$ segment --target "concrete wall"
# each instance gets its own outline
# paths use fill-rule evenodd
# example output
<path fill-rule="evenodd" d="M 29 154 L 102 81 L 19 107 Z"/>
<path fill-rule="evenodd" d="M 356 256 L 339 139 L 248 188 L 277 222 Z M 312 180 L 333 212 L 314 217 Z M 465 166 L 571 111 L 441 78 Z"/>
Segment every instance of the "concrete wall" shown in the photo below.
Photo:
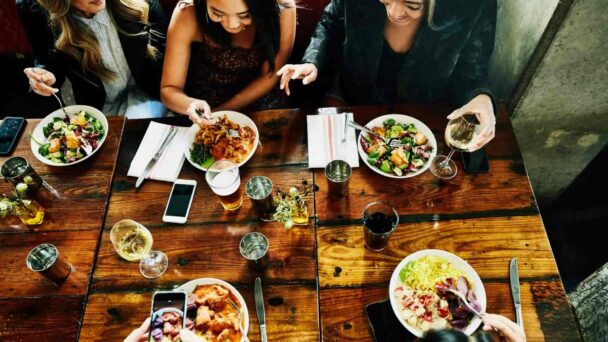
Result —
<path fill-rule="evenodd" d="M 490 64 L 490 84 L 498 100 L 504 103 L 508 99 L 517 83 L 541 37 L 557 5 L 559 0 L 498 0 L 497 20 L 495 49 Z"/>
<path fill-rule="evenodd" d="M 512 115 L 513 124 L 528 172 L 537 198 L 548 203 L 563 191 L 595 156 L 608 141 L 608 24 L 608 12 L 605 0 L 574 0 L 542 59 L 533 72 L 531 80 L 518 100 Z"/>

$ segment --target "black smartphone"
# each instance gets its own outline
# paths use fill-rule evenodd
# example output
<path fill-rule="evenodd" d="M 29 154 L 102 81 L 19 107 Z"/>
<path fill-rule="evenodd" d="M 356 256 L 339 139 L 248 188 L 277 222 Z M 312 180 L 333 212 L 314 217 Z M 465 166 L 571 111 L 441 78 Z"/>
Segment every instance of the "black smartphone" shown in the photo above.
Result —
<path fill-rule="evenodd" d="M 7 155 L 11 153 L 16 146 L 19 138 L 20 134 L 24 127 L 26 122 L 23 117 L 6 117 L 0 125 L 0 155 Z"/>
<path fill-rule="evenodd" d="M 413 341 L 417 338 L 405 329 L 394 313 L 389 300 L 388 299 L 376 303 L 368 304 L 365 308 L 367 318 L 371 328 L 373 338 L 375 342 L 386 342 L 401 341 L 406 342 Z"/>
<path fill-rule="evenodd" d="M 185 292 L 181 291 L 159 291 L 154 293 L 152 302 L 150 330 L 148 341 L 153 342 L 151 341 L 165 340 L 164 337 L 168 340 L 173 341 L 179 335 L 179 331 L 185 326 L 187 301 L 187 296 Z M 167 322 L 171 326 L 166 326 Z"/>
<path fill-rule="evenodd" d="M 462 152 L 461 154 L 464 172 L 471 173 L 482 173 L 489 172 L 489 164 L 487 156 L 483 148 L 473 152 Z"/>

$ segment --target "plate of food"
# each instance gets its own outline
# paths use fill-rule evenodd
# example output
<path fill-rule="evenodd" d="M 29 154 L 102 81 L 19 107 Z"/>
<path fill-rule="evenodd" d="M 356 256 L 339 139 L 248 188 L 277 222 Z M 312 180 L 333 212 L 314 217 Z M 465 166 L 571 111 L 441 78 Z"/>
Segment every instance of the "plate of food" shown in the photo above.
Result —
<path fill-rule="evenodd" d="M 215 278 L 200 278 L 188 282 L 179 287 L 177 290 L 186 292 L 188 296 L 188 303 L 187 316 L 194 324 L 192 330 L 205 341 L 217 341 L 242 342 L 247 341 L 247 336 L 249 324 L 249 318 L 247 306 L 242 296 L 233 286 L 226 282 Z"/>
<path fill-rule="evenodd" d="M 374 172 L 387 177 L 400 179 L 414 177 L 427 170 L 431 161 L 436 154 L 437 144 L 433 133 L 424 123 L 410 116 L 398 114 L 387 114 L 374 119 L 364 126 L 378 134 L 377 135 L 361 132 L 358 138 L 358 150 L 361 158 Z"/>
<path fill-rule="evenodd" d="M 481 325 L 481 320 L 468 310 L 458 297 L 447 289 L 451 289 L 463 293 L 473 307 L 480 312 L 486 312 L 486 294 L 482 281 L 476 272 L 466 261 L 455 255 L 445 251 L 429 249 L 416 252 L 403 259 L 393 272 L 389 286 L 389 298 L 394 313 L 406 329 L 420 338 L 426 331 L 433 329 L 437 330 L 449 328 L 458 329 L 469 336 Z"/>
<path fill-rule="evenodd" d="M 79 163 L 87 159 L 98 151 L 106 139 L 108 128 L 108 122 L 104 114 L 93 107 L 81 105 L 63 107 L 69 116 L 68 118 L 62 109 L 56 110 L 42 119 L 31 134 L 31 149 L 36 158 L 45 164 L 53 166 L 66 166 Z"/>
<path fill-rule="evenodd" d="M 231 161 L 239 166 L 245 164 L 254 154 L 259 142 L 259 135 L 257 127 L 253 121 L 246 115 L 232 111 L 220 111 L 212 114 L 212 118 L 218 119 L 216 124 L 203 127 L 195 124 L 191 126 L 187 133 L 185 140 L 187 145 L 185 151 L 186 159 L 195 167 L 205 172 L 214 161 L 223 159 Z"/>
<path fill-rule="evenodd" d="M 152 314 L 151 324 L 150 328 L 152 340 L 155 342 L 167 342 L 180 341 L 179 332 L 182 328 L 183 314 L 181 310 L 174 308 L 164 308 L 157 311 Z"/>

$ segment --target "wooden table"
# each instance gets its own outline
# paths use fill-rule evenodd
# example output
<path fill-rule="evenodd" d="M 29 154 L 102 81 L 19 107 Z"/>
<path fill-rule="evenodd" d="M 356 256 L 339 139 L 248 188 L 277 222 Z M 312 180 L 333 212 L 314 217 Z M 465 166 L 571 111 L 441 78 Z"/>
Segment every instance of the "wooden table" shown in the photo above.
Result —
<path fill-rule="evenodd" d="M 259 128 L 262 147 L 241 171 L 242 185 L 253 175 L 264 175 L 271 178 L 276 188 L 287 189 L 305 179 L 316 184 L 320 190 L 307 199 L 313 215 L 310 226 L 299 226 L 287 231 L 280 224 L 258 222 L 248 200 L 237 213 L 226 213 L 206 185 L 203 174 L 185 162 L 179 178 L 198 180 L 198 186 L 187 225 L 162 224 L 162 215 L 172 184 L 147 180 L 139 190 L 134 189 L 135 179 L 126 176 L 129 165 L 148 124 L 148 120 L 126 121 L 118 160 L 104 169 L 115 169 L 106 215 L 89 225 L 80 214 L 78 228 L 69 221 L 44 223 L 37 232 L 17 233 L 5 230 L 0 236 L 0 266 L 10 269 L 10 277 L 0 275 L 0 287 L 5 305 L 0 308 L 0 336 L 10 339 L 41 325 L 47 335 L 65 339 L 80 334 L 81 340 L 121 340 L 148 316 L 152 292 L 161 289 L 171 289 L 198 277 L 215 277 L 233 283 L 244 296 L 250 311 L 250 339 L 260 340 L 252 290 L 254 277 L 261 276 L 263 280 L 269 341 L 370 341 L 371 337 L 364 310 L 365 305 L 387 298 L 389 278 L 396 265 L 408 254 L 425 248 L 438 248 L 460 255 L 475 268 L 484 282 L 488 298 L 488 311 L 514 318 L 508 275 L 508 262 L 513 257 L 519 258 L 524 320 L 528 341 L 579 340 L 546 234 L 528 180 L 510 122 L 504 110 L 498 117 L 496 140 L 486 148 L 490 161 L 491 173 L 474 175 L 461 173 L 450 182 L 437 181 L 429 172 L 411 179 L 396 181 L 375 174 L 364 165 L 354 170 L 348 200 L 329 200 L 326 193 L 327 185 L 322 170 L 308 170 L 307 160 L 305 111 L 277 110 L 250 114 Z M 169 256 L 169 267 L 166 274 L 155 280 L 144 279 L 138 272 L 138 265 L 119 259 L 109 240 L 109 231 L 114 223 L 125 218 L 135 219 L 148 227 L 154 238 L 154 248 L 164 251 Z M 68 259 L 84 270 L 82 276 L 54 289 L 23 265 L 26 251 L 39 242 L 52 240 L 47 229 L 63 240 Z M 364 248 L 359 215 L 366 204 L 381 199 L 392 202 L 400 215 L 400 224 L 383 252 L 372 252 Z M 440 141 L 450 108 L 439 104 L 351 108 L 357 121 L 364 124 L 374 117 L 386 113 L 405 113 L 425 121 Z M 40 171 L 44 176 L 57 177 L 63 171 L 82 178 L 64 183 L 65 191 L 81 194 L 81 199 L 105 201 L 109 191 L 90 190 L 99 180 L 93 177 L 106 165 L 95 160 L 80 168 Z M 238 251 L 239 238 L 251 231 L 260 231 L 269 237 L 271 266 L 261 273 L 250 271 Z M 29 156 L 29 142 L 24 138 L 16 155 Z M 168 118 L 160 121 L 188 125 L 182 118 Z M 91 184 L 83 190 L 75 190 L 74 184 Z M 110 143 L 102 147 L 109 157 Z M 86 308 L 82 317 L 82 305 L 86 293 Z M 29 286 L 15 286 L 18 279 Z M 74 203 L 78 208 L 92 204 Z M 10 240 L 16 234 L 24 237 Z M 8 326 L 5 317 L 12 317 Z"/>

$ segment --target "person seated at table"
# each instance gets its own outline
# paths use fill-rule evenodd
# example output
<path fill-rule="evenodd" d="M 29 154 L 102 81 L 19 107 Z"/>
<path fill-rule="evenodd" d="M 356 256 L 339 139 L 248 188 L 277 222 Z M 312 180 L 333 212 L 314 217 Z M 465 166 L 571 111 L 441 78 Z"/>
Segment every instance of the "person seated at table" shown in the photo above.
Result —
<path fill-rule="evenodd" d="M 454 330 L 447 330 L 429 331 L 421 338 L 417 339 L 418 342 L 469 342 L 473 341 L 478 342 L 491 342 L 495 341 L 508 342 L 525 342 L 526 338 L 524 330 L 518 325 L 507 318 L 503 316 L 494 314 L 485 314 L 483 320 L 483 331 L 479 331 L 475 333 L 470 337 L 460 331 Z"/>
<path fill-rule="evenodd" d="M 161 95 L 163 103 L 175 112 L 188 115 L 193 122 L 201 124 L 210 123 L 204 117 L 209 118 L 211 110 L 269 109 L 285 106 L 287 98 L 278 88 L 278 78 L 274 72 L 282 67 L 290 55 L 295 39 L 296 10 L 294 0 L 182 0 L 178 4 L 172 16 L 168 31 L 166 55 L 161 86 Z M 205 116 L 201 118 L 197 112 L 201 113 Z"/>
<path fill-rule="evenodd" d="M 326 94 L 325 106 L 339 107 L 348 105 L 389 104 L 408 102 L 450 102 L 460 107 L 450 118 L 469 113 L 476 113 L 484 128 L 474 149 L 481 147 L 494 137 L 496 107 L 487 80 L 489 60 L 494 46 L 496 19 L 496 0 L 468 0 L 464 1 L 444 0 L 332 0 L 325 10 L 302 60 L 303 64 L 286 65 L 276 73 L 281 76 L 281 89 L 290 94 L 289 83 L 290 79 L 301 79 L 304 85 L 315 81 L 319 73 L 334 78 L 334 84 Z"/>
<path fill-rule="evenodd" d="M 24 70 L 33 92 L 47 97 L 58 92 L 66 76 L 72 82 L 75 103 L 96 107 L 107 115 L 126 115 L 130 117 L 162 116 L 167 110 L 159 100 L 160 81 L 167 23 L 164 13 L 157 0 L 106 0 L 85 0 L 17 0 L 17 6 L 31 46 L 36 66 Z"/>

